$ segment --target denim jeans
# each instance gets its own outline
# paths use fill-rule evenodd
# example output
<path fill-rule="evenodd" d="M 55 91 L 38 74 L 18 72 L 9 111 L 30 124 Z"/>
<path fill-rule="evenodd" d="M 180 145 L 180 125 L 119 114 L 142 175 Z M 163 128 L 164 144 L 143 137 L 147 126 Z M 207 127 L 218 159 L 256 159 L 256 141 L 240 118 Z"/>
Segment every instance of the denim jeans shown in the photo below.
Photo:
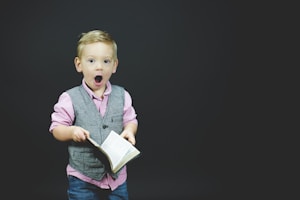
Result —
<path fill-rule="evenodd" d="M 92 184 L 83 181 L 73 176 L 68 176 L 69 184 L 68 190 L 67 191 L 69 200 L 128 200 L 127 182 L 126 181 L 121 185 L 113 191 L 112 191 L 108 189 L 102 189 Z"/>

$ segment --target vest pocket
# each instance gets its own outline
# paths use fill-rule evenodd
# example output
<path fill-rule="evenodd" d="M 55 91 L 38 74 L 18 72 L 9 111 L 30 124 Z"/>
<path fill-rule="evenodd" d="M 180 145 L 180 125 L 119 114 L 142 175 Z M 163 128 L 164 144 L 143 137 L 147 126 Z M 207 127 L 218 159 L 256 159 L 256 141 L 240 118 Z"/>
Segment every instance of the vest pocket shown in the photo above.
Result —
<path fill-rule="evenodd" d="M 123 128 L 123 116 L 121 115 L 114 115 L 110 117 L 109 121 L 108 126 L 110 129 L 111 130 L 115 131 L 115 132 L 120 134 L 122 132 Z"/>

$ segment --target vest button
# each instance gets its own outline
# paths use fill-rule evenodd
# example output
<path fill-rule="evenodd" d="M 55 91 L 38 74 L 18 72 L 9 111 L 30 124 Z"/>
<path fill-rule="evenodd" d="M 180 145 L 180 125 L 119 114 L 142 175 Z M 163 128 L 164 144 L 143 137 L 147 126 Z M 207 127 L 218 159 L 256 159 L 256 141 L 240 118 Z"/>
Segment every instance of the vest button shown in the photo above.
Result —
<path fill-rule="evenodd" d="M 102 128 L 105 129 L 109 127 L 107 125 L 103 125 Z"/>

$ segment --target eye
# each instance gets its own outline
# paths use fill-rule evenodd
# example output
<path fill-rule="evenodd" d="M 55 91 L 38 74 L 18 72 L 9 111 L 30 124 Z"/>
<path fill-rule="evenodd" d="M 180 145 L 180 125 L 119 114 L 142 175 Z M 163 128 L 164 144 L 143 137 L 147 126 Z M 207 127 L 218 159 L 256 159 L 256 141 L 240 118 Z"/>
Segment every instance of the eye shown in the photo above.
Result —
<path fill-rule="evenodd" d="M 90 63 L 94 63 L 96 61 L 93 59 L 88 59 L 89 64 Z"/>
<path fill-rule="evenodd" d="M 104 63 L 107 64 L 111 63 L 111 60 L 110 59 L 106 59 L 105 58 Z"/>

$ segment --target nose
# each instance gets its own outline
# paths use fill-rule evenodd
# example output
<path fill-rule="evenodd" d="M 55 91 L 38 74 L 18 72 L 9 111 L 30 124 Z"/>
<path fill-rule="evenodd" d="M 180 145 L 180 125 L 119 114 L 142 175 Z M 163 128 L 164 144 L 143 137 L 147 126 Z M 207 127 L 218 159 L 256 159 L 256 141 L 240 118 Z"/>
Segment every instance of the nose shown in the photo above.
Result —
<path fill-rule="evenodd" d="M 102 64 L 99 62 L 96 64 L 96 70 L 102 70 L 103 68 Z"/>

